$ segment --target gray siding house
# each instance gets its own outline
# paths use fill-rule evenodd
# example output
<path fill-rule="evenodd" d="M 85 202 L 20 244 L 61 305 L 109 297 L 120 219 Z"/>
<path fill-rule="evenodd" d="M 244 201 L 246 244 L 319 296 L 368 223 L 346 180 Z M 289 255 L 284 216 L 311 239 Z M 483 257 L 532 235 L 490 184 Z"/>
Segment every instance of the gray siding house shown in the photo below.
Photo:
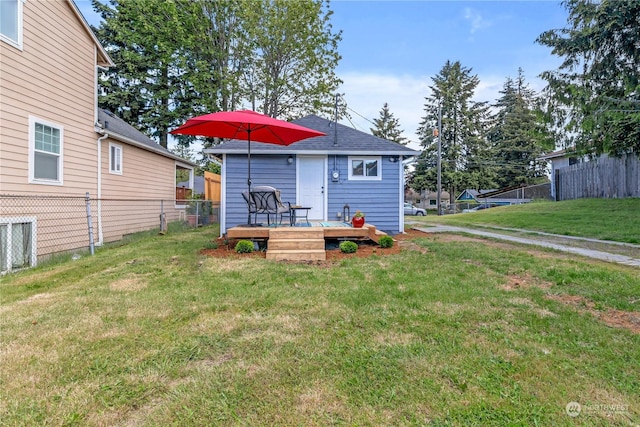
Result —
<path fill-rule="evenodd" d="M 284 146 L 251 141 L 251 176 L 252 186 L 268 185 L 280 189 L 282 201 L 309 207 L 309 219 L 319 221 L 342 221 L 346 204 L 352 216 L 358 209 L 366 214 L 366 222 L 390 234 L 396 234 L 404 230 L 403 204 L 404 200 L 404 160 L 419 155 L 416 151 L 399 144 L 371 135 L 314 115 L 310 115 L 292 122 L 299 125 L 326 133 L 326 136 L 315 137 Z M 221 160 L 222 165 L 221 176 L 221 234 L 225 234 L 227 229 L 247 223 L 247 206 L 241 194 L 247 187 L 247 141 L 231 140 L 203 151 Z"/>

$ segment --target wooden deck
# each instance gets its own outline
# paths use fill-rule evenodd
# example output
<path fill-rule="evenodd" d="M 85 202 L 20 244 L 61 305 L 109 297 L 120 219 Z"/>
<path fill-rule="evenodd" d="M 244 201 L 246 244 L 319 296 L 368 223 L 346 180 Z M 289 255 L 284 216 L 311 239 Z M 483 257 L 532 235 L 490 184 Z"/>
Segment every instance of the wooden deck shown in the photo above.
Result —
<path fill-rule="evenodd" d="M 276 227 L 262 226 L 251 227 L 247 226 L 237 226 L 227 230 L 227 237 L 231 239 L 267 240 L 267 258 L 278 260 L 298 260 L 313 261 L 326 259 L 325 240 L 329 239 L 348 240 L 371 240 L 377 243 L 380 237 L 387 234 L 378 230 L 372 224 L 366 224 L 361 228 L 355 228 L 347 226 L 334 226 L 329 222 L 312 222 L 311 226 L 298 226 L 294 227 L 285 225 Z"/>
<path fill-rule="evenodd" d="M 370 239 L 377 243 L 380 237 L 387 234 L 377 230 L 375 226 L 370 224 L 366 224 L 361 228 L 357 228 L 342 226 L 335 227 L 330 225 L 323 226 L 316 222 L 312 222 L 312 226 L 302 227 L 298 226 L 292 227 L 285 225 L 276 227 L 270 226 L 259 226 L 255 227 L 243 226 L 237 226 L 227 230 L 227 237 L 231 239 L 268 240 L 270 236 L 270 231 L 275 230 L 283 230 L 281 229 L 294 230 L 301 235 L 305 235 L 305 231 L 321 230 L 325 239 Z"/>

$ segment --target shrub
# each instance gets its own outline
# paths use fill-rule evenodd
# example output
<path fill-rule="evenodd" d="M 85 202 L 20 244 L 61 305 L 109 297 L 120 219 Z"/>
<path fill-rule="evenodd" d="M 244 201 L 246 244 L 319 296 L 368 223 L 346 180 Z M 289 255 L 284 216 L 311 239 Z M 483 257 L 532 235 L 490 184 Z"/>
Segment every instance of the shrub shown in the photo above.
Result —
<path fill-rule="evenodd" d="M 210 241 L 206 243 L 204 247 L 206 249 L 218 249 L 219 245 L 217 241 Z"/>
<path fill-rule="evenodd" d="M 342 253 L 354 253 L 358 250 L 358 245 L 355 243 L 351 241 L 342 241 L 339 246 Z"/>
<path fill-rule="evenodd" d="M 381 248 L 389 248 L 393 247 L 394 242 L 392 237 L 390 236 L 382 236 L 379 240 L 379 244 Z"/>
<path fill-rule="evenodd" d="M 252 241 L 246 240 L 241 240 L 239 241 L 238 241 L 235 247 L 235 251 L 238 253 L 249 253 L 253 252 L 254 248 L 254 245 Z"/>

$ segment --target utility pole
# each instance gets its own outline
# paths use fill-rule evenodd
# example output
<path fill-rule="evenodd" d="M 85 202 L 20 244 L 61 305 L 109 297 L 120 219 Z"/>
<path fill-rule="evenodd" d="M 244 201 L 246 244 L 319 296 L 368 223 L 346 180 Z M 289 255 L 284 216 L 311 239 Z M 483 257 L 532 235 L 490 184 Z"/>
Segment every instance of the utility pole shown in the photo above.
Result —
<path fill-rule="evenodd" d="M 437 145 L 437 211 L 439 216 L 442 215 L 441 202 L 441 138 L 442 130 L 441 132 L 442 120 L 442 100 L 440 100 L 438 107 L 438 114 Z"/>

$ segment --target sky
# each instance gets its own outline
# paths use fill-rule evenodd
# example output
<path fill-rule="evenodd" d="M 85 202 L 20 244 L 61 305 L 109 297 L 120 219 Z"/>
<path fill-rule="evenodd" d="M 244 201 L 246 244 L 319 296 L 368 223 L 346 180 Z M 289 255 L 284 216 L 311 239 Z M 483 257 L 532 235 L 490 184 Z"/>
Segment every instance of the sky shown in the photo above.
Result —
<path fill-rule="evenodd" d="M 329 4 L 332 11 L 331 23 L 334 31 L 342 30 L 342 40 L 337 47 L 342 58 L 336 71 L 343 83 L 338 91 L 351 116 L 351 120 L 341 120 L 344 124 L 369 133 L 374 119 L 378 118 L 384 103 L 388 103 L 390 111 L 398 121 L 410 148 L 419 149 L 416 132 L 424 112 L 424 105 L 433 77 L 437 75 L 447 61 L 458 61 L 480 80 L 474 100 L 495 103 L 507 77 L 517 77 L 518 68 L 522 68 L 526 79 L 532 89 L 539 91 L 546 85 L 538 76 L 544 71 L 557 69 L 561 60 L 551 54 L 551 49 L 534 42 L 543 31 L 566 27 L 568 14 L 559 1 L 434 1 L 416 0 L 408 1 L 334 0 Z M 93 12 L 90 0 L 76 0 L 76 4 L 90 24 L 99 25 L 99 16 Z"/>

